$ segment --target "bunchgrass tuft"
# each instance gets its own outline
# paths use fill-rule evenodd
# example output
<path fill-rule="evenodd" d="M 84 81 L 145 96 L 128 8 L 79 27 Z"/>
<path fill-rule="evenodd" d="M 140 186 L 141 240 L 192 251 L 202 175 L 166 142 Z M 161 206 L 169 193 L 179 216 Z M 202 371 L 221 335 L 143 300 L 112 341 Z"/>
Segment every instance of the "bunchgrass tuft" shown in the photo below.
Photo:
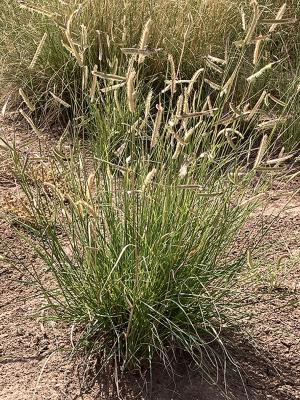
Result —
<path fill-rule="evenodd" d="M 227 161 L 224 156 L 212 160 L 204 156 L 200 162 L 188 160 L 184 172 L 179 160 L 171 160 L 172 149 L 165 150 L 153 159 L 130 153 L 130 161 L 121 166 L 93 156 L 82 159 L 80 151 L 71 149 L 65 156 L 69 161 L 60 159 L 55 151 L 48 161 L 60 178 L 55 182 L 29 180 L 34 161 L 24 159 L 18 152 L 14 153 L 16 177 L 26 195 L 30 219 L 22 225 L 32 234 L 32 246 L 41 258 L 49 275 L 48 283 L 43 277 L 44 272 L 28 268 L 47 302 L 47 318 L 75 325 L 79 336 L 76 348 L 97 354 L 105 365 L 113 360 L 121 370 L 151 365 L 153 358 L 159 356 L 168 366 L 170 350 L 182 349 L 190 355 L 198 366 L 208 373 L 207 366 L 202 360 L 204 354 L 214 353 L 214 344 L 223 345 L 219 335 L 225 319 L 224 311 L 231 307 L 225 301 L 233 287 L 236 275 L 245 263 L 245 252 L 232 256 L 231 249 L 255 203 L 247 200 L 249 185 L 256 174 L 254 170 L 244 171 L 233 184 L 231 176 L 239 168 L 230 155 Z M 262 187 L 257 183 L 255 191 L 259 193 Z M 162 163 L 164 157 L 168 162 Z"/>

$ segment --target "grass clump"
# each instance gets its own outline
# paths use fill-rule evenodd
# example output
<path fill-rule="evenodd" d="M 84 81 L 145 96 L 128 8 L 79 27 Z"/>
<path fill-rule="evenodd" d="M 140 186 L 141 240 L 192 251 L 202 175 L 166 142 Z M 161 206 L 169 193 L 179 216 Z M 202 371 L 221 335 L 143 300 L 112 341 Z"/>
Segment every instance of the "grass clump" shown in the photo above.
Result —
<path fill-rule="evenodd" d="M 181 348 L 190 354 L 198 366 L 208 373 L 207 365 L 203 364 L 203 353 L 208 354 L 215 368 L 219 367 L 214 344 L 223 345 L 218 335 L 226 318 L 226 310 L 233 306 L 229 295 L 235 284 L 235 278 L 245 263 L 245 250 L 234 255 L 231 250 L 262 191 L 265 183 L 264 171 L 275 173 L 266 163 L 269 152 L 268 135 L 257 130 L 248 138 L 239 129 L 244 116 L 256 117 L 257 109 L 240 111 L 228 111 L 231 87 L 227 84 L 225 93 L 212 93 L 211 97 L 202 99 L 198 92 L 206 82 L 201 69 L 185 84 L 177 83 L 173 97 L 156 95 L 152 89 L 144 100 L 137 81 L 117 88 L 115 94 L 108 92 L 103 103 L 98 87 L 89 115 L 90 142 L 80 144 L 77 134 L 73 132 L 77 140 L 71 147 L 64 147 L 64 137 L 47 157 L 46 171 L 40 170 L 41 179 L 33 179 L 32 169 L 35 162 L 13 150 L 17 180 L 25 193 L 31 222 L 24 225 L 33 235 L 32 245 L 43 261 L 51 278 L 52 288 L 38 271 L 29 270 L 47 301 L 48 317 L 75 325 L 79 332 L 78 347 L 102 356 L 103 365 L 113 360 L 121 369 L 142 367 L 145 362 L 151 365 L 154 357 L 159 356 L 169 365 L 170 350 Z M 224 113 L 231 122 L 229 126 L 224 125 Z M 51 171 L 52 180 L 47 179 L 47 169 Z M 132 72 L 138 60 L 130 64 Z M 81 129 L 75 124 L 72 129 Z"/>
<path fill-rule="evenodd" d="M 183 165 L 175 161 L 168 165 L 137 157 L 121 167 L 96 157 L 81 159 L 80 153 L 70 151 L 68 161 L 57 160 L 56 156 L 48 157 L 55 175 L 60 177 L 53 182 L 28 180 L 34 161 L 26 160 L 15 152 L 16 176 L 27 197 L 27 205 L 32 221 L 27 227 L 33 236 L 32 246 L 42 259 L 52 284 L 47 283 L 40 271 L 30 270 L 47 302 L 47 318 L 74 324 L 80 332 L 78 347 L 98 354 L 104 363 L 114 360 L 121 369 L 141 367 L 145 362 L 151 363 L 154 356 L 160 356 L 168 366 L 169 349 L 180 348 L 188 352 L 202 369 L 202 351 L 210 353 L 210 343 L 221 343 L 218 335 L 225 318 L 224 313 L 231 305 L 225 301 L 234 285 L 235 278 L 245 262 L 245 254 L 231 255 L 230 249 L 253 208 L 254 201 L 249 201 L 248 188 L 255 172 L 238 174 L 236 164 L 224 171 L 224 157 L 214 163 L 203 158 L 201 164 L 193 163 Z M 256 194 L 261 191 L 257 183 Z"/>

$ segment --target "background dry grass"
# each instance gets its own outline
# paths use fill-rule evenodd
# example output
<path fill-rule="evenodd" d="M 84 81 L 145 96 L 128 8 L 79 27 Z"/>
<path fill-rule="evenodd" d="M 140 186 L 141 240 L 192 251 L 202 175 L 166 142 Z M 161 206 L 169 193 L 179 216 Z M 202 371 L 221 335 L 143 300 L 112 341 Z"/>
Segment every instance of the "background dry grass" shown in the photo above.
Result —
<path fill-rule="evenodd" d="M 245 11 L 245 22 L 247 27 L 250 23 L 252 9 L 248 2 L 227 0 L 216 1 L 212 0 L 203 0 L 125 1 L 87 0 L 72 27 L 74 37 L 80 42 L 81 23 L 87 27 L 88 37 L 88 46 L 86 56 L 91 67 L 98 61 L 99 44 L 103 53 L 102 66 L 105 70 L 115 68 L 115 56 L 122 65 L 120 47 L 133 47 L 138 45 L 144 25 L 150 16 L 152 22 L 149 48 L 163 48 L 162 54 L 158 57 L 149 58 L 145 64 L 143 74 L 152 77 L 158 74 L 165 75 L 167 55 L 172 53 L 177 67 L 181 58 L 180 75 L 186 77 L 203 65 L 203 57 L 209 54 L 224 58 L 229 43 L 242 38 L 244 34 L 241 14 Z M 73 0 L 68 2 L 36 0 L 28 4 L 46 11 L 52 18 L 21 8 L 16 0 L 12 2 L 5 0 L 0 11 L 0 26 L 3 33 L 0 42 L 0 62 L 2 69 L 2 85 L 27 85 L 36 93 L 45 94 L 46 88 L 52 87 L 54 83 L 63 89 L 72 86 L 71 77 L 76 78 L 76 71 L 68 53 L 61 43 L 61 27 L 65 26 L 70 15 L 80 3 Z M 280 74 L 276 73 L 270 84 L 275 89 L 283 90 L 299 66 L 299 44 L 300 34 L 297 24 L 288 24 L 275 31 L 265 49 L 265 58 L 271 56 L 272 60 L 284 59 Z M 274 18 L 282 3 L 277 0 L 265 0 L 259 4 L 264 19 Z M 47 42 L 34 71 L 27 70 L 40 40 L 45 32 L 49 33 Z M 286 18 L 299 17 L 299 1 L 293 0 L 287 4 Z M 261 24 L 257 29 L 257 35 L 266 33 L 269 26 Z M 72 87 L 72 95 L 79 91 L 80 85 L 77 81 L 77 86 Z M 253 47 L 249 52 L 249 63 L 251 64 Z M 24 25 L 20 26 L 19 20 L 25 21 Z"/>

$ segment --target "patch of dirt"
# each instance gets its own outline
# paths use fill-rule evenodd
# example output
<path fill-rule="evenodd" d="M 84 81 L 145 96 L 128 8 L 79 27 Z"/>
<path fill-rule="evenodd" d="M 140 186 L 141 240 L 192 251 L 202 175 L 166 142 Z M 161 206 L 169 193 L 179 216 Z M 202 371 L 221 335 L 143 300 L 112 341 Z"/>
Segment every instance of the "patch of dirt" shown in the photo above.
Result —
<path fill-rule="evenodd" d="M 262 400 L 285 400 L 300 399 L 300 262 L 299 235 L 300 229 L 300 196 L 296 194 L 286 207 L 288 196 L 300 186 L 297 181 L 292 184 L 275 183 L 273 189 L 268 194 L 268 202 L 264 210 L 255 214 L 245 230 L 253 236 L 282 209 L 267 232 L 259 259 L 263 260 L 261 269 L 254 273 L 252 285 L 236 289 L 244 292 L 246 316 L 239 331 L 224 333 L 224 340 L 237 365 L 228 363 L 226 374 L 227 388 L 222 384 L 223 378 L 219 378 L 220 385 L 227 394 L 222 394 L 217 385 L 208 385 L 199 372 L 193 370 L 192 365 L 183 355 L 177 357 L 172 375 L 168 375 L 160 364 L 154 365 L 152 380 L 148 375 L 143 379 L 133 374 L 125 378 L 120 384 L 119 390 L 124 399 L 183 400 L 215 400 L 227 398 Z M 36 314 L 43 303 L 34 287 L 26 281 L 25 267 L 32 266 L 41 271 L 43 266 L 26 243 L 18 237 L 11 223 L 0 213 L 0 255 L 13 256 L 18 264 L 14 267 L 0 259 L 0 400 L 76 400 L 116 399 L 117 395 L 108 384 L 114 378 L 101 375 L 83 383 L 84 367 L 82 360 L 70 358 L 70 331 L 65 327 L 41 322 Z M 31 154 L 39 152 L 39 142 L 32 139 L 32 135 L 14 124 L 0 120 L 0 135 L 23 146 L 23 150 Z M 9 163 L 4 151 L 0 150 L 0 210 L 4 208 L 8 197 L 18 199 L 20 191 L 9 170 Z M 47 150 L 55 145 L 56 139 L 46 133 L 41 140 L 41 145 Z M 289 256 L 279 262 L 281 256 Z M 220 371 L 221 376 L 226 371 Z M 239 375 L 240 370 L 243 380 Z"/>

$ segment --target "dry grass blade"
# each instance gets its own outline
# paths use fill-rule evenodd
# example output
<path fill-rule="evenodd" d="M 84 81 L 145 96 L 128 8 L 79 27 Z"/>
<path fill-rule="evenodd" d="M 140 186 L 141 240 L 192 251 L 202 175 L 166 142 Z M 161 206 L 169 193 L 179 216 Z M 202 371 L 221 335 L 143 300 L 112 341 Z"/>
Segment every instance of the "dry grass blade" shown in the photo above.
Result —
<path fill-rule="evenodd" d="M 178 188 L 183 189 L 199 190 L 203 190 L 203 186 L 202 185 L 192 184 L 188 184 L 186 185 L 177 185 Z M 198 197 L 199 196 L 206 197 L 214 197 L 222 195 L 222 192 L 197 192 Z"/>
<path fill-rule="evenodd" d="M 85 92 L 87 88 L 89 72 L 89 68 L 88 66 L 84 66 L 82 70 L 82 92 Z"/>
<path fill-rule="evenodd" d="M 238 205 L 242 206 L 246 206 L 245 205 L 258 200 L 264 197 L 265 197 L 265 193 L 260 193 L 258 194 L 253 196 L 248 199 L 247 199 L 243 201 Z M 250 253 L 248 254 L 247 252 L 247 257 L 248 265 L 249 267 L 251 262 L 250 259 Z"/>
<path fill-rule="evenodd" d="M 179 156 L 181 152 L 181 150 L 183 146 L 180 142 L 177 142 L 176 148 L 174 153 L 172 157 L 173 160 L 176 160 Z"/>
<path fill-rule="evenodd" d="M 230 103 L 229 106 L 231 110 L 235 115 L 237 117 L 242 117 L 246 114 L 244 113 L 240 110 L 239 106 L 237 107 L 232 103 Z"/>
<path fill-rule="evenodd" d="M 203 190 L 203 186 L 198 184 L 187 184 L 183 185 L 177 185 L 178 188 L 183 189 L 198 189 Z"/>
<path fill-rule="evenodd" d="M 208 95 L 204 104 L 202 108 L 202 112 L 207 111 L 208 111 L 210 116 L 213 116 L 214 108 L 213 108 L 210 95 Z"/>
<path fill-rule="evenodd" d="M 176 85 L 179 84 L 188 84 L 192 81 L 189 79 L 177 79 L 176 81 Z M 165 84 L 170 85 L 171 85 L 171 80 L 165 80 Z"/>
<path fill-rule="evenodd" d="M 181 138 L 179 134 L 175 131 L 168 125 L 167 126 L 167 132 L 169 136 L 170 134 L 170 136 L 175 138 L 177 141 L 178 142 L 182 145 L 186 145 L 188 143 L 182 138 Z"/>
<path fill-rule="evenodd" d="M 237 147 L 234 143 L 230 135 L 230 131 L 229 133 L 225 128 L 225 136 L 228 143 L 233 150 L 236 150 L 237 148 Z"/>
<path fill-rule="evenodd" d="M 244 9 L 243 7 L 240 7 L 240 11 L 242 23 L 242 28 L 245 32 L 246 30 L 246 18 L 245 14 Z"/>
<path fill-rule="evenodd" d="M 10 151 L 12 148 L 13 147 L 9 145 L 4 139 L 0 137 L 0 149 L 6 151 Z"/>
<path fill-rule="evenodd" d="M 247 250 L 246 261 L 247 259 L 247 265 L 249 269 L 254 270 L 254 263 L 251 251 L 249 250 Z"/>
<path fill-rule="evenodd" d="M 161 91 L 160 93 L 162 94 L 166 93 L 171 90 L 171 83 L 169 84 L 162 90 Z"/>
<path fill-rule="evenodd" d="M 223 134 L 227 135 L 231 134 L 232 135 L 236 135 L 240 137 L 240 138 L 244 138 L 244 136 L 241 132 L 236 129 L 230 128 L 225 128 L 219 131 L 217 136 L 221 136 Z"/>
<path fill-rule="evenodd" d="M 277 104 L 281 105 L 282 107 L 286 107 L 287 104 L 274 96 L 270 94 L 268 94 L 268 98 L 269 98 L 274 102 Z"/>

